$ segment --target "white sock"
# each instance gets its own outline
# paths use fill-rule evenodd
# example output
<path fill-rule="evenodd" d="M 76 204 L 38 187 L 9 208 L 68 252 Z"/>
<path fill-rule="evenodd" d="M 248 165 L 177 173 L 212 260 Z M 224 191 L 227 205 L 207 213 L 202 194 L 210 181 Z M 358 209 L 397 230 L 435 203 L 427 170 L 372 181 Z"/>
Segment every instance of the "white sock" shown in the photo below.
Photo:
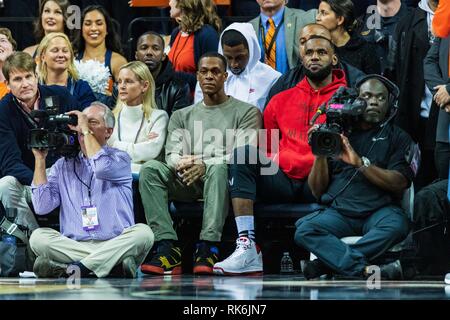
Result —
<path fill-rule="evenodd" d="M 254 221 L 254 216 L 252 215 L 248 215 L 244 216 L 239 216 L 235 218 L 239 236 L 245 236 L 253 240 L 255 240 Z"/>

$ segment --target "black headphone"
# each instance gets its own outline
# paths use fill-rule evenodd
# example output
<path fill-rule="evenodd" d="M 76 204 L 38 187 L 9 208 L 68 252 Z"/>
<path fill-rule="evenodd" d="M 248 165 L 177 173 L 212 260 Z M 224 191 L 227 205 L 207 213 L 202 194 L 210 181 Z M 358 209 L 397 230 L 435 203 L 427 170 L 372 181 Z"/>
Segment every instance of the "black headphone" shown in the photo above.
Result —
<path fill-rule="evenodd" d="M 398 101 L 400 94 L 400 90 L 398 86 L 394 83 L 385 77 L 377 74 L 370 74 L 362 77 L 358 79 L 355 85 L 356 88 L 359 93 L 360 87 L 364 82 L 365 82 L 371 79 L 376 79 L 383 83 L 388 90 L 389 94 L 388 103 L 389 103 L 390 111 L 396 111 L 398 107 Z M 394 110 L 393 110 L 390 108 L 394 108 Z"/>
<path fill-rule="evenodd" d="M 398 111 L 398 101 L 400 94 L 400 90 L 398 86 L 394 83 L 385 77 L 377 74 L 369 74 L 358 79 L 355 85 L 356 89 L 359 93 L 360 88 L 363 83 L 371 79 L 376 79 L 383 83 L 389 92 L 388 105 L 389 110 L 387 116 L 386 120 L 380 126 L 383 127 L 395 117 Z"/>

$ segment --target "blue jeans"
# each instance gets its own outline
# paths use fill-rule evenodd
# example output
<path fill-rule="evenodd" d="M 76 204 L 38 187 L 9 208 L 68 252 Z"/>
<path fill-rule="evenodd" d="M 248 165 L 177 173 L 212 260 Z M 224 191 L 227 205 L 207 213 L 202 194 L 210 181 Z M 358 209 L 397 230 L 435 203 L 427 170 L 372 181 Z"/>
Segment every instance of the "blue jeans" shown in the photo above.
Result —
<path fill-rule="evenodd" d="M 396 206 L 387 206 L 376 211 L 367 218 L 351 218 L 344 216 L 331 207 L 311 214 L 298 220 L 296 224 L 295 243 L 300 246 L 315 254 L 321 261 L 336 272 L 348 276 L 361 276 L 365 266 L 369 265 L 370 261 L 380 256 L 387 250 L 407 236 L 409 229 L 408 220 L 402 209 Z M 351 246 L 346 244 L 339 239 L 348 236 L 363 236 L 360 240 Z"/>

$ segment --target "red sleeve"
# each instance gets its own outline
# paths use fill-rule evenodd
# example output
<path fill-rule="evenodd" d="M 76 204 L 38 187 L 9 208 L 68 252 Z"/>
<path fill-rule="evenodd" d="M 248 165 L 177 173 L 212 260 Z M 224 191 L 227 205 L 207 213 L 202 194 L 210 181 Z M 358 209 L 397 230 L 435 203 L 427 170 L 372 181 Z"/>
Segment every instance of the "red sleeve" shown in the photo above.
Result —
<path fill-rule="evenodd" d="M 444 38 L 448 37 L 450 33 L 450 1 L 440 1 L 437 9 L 434 16 L 432 26 L 433 27 L 433 31 L 437 37 Z"/>
<path fill-rule="evenodd" d="M 265 109 L 263 114 L 264 128 L 266 133 L 265 136 L 266 140 L 262 143 L 261 142 L 261 147 L 266 148 L 266 153 L 269 154 L 271 153 L 271 142 L 273 138 L 272 137 L 272 130 L 278 130 L 279 128 L 276 117 L 276 113 L 275 110 L 277 110 L 277 99 L 272 98 L 271 100 Z M 278 138 L 280 138 L 279 135 Z"/>

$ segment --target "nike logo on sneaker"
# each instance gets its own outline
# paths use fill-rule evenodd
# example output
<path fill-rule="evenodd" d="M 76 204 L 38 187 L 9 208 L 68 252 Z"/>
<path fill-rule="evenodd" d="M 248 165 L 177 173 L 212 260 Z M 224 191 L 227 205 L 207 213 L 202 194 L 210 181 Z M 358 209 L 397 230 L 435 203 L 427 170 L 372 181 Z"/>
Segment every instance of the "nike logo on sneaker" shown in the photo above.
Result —
<path fill-rule="evenodd" d="M 245 257 L 244 261 L 244 265 L 249 265 L 253 263 L 256 259 L 257 258 L 254 258 L 247 260 Z"/>

